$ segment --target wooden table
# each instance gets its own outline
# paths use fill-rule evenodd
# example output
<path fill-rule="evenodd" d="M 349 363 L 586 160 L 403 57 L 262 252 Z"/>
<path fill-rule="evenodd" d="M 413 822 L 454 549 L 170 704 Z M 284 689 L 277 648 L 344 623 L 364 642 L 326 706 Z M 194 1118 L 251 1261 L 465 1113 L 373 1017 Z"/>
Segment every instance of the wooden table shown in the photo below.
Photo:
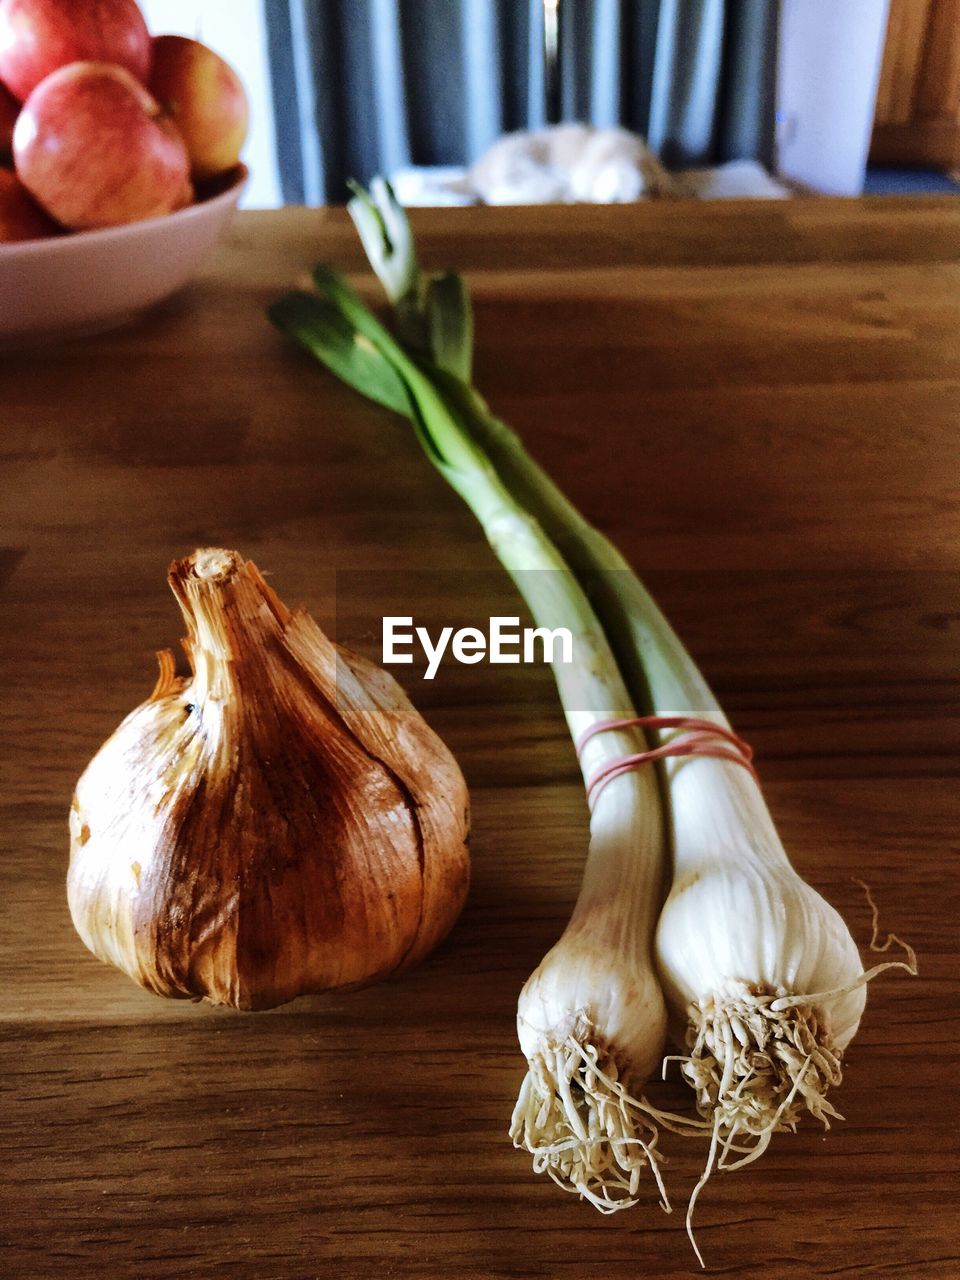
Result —
<path fill-rule="evenodd" d="M 116 334 L 1 359 L 5 851 L 0 865 L 2 1274 L 10 1280 L 190 1277 L 565 1277 L 696 1276 L 682 1221 L 649 1203 L 608 1220 L 532 1172 L 505 1134 L 522 1069 L 513 1023 L 518 988 L 562 929 L 579 883 L 587 826 L 582 792 L 548 672 L 478 666 L 408 683 L 416 702 L 457 753 L 473 791 L 475 884 L 452 938 L 414 973 L 362 992 L 306 999 L 267 1015 L 244 1015 L 155 999 L 91 957 L 72 930 L 64 895 L 69 794 L 86 760 L 153 683 L 153 650 L 177 643 L 181 624 L 163 579 L 168 561 L 205 543 L 235 546 L 266 568 L 287 600 L 305 602 L 329 629 L 376 654 L 383 599 L 412 599 L 417 617 L 518 611 L 470 515 L 426 463 L 406 427 L 351 395 L 271 330 L 263 306 L 318 258 L 359 273 L 362 257 L 342 211 L 245 214 L 198 283 L 154 315 Z M 837 1098 L 847 1122 L 778 1138 L 760 1164 L 712 1181 L 698 1207 L 699 1241 L 713 1270 L 738 1277 L 957 1277 L 957 830 L 960 202 L 941 200 L 424 212 L 414 217 L 426 266 L 464 269 L 477 296 L 478 383 L 581 505 L 645 573 L 745 735 L 755 744 L 771 805 L 798 869 L 839 907 L 865 945 L 870 917 L 854 875 L 868 878 L 889 926 L 917 945 L 922 975 L 877 980 Z M 697 1178 L 704 1151 L 674 1140 L 669 1176 L 679 1206 Z"/>

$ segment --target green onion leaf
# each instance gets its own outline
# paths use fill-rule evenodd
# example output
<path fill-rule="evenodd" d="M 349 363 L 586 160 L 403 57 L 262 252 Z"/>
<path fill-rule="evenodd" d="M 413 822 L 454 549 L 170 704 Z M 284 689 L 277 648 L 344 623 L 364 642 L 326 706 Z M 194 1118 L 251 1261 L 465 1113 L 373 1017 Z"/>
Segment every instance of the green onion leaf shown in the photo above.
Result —
<path fill-rule="evenodd" d="M 473 324 L 470 297 L 462 277 L 451 272 L 431 279 L 426 287 L 425 314 L 428 343 L 434 364 L 468 385 L 472 375 Z"/>
<path fill-rule="evenodd" d="M 356 330 L 335 306 L 311 294 L 293 291 L 274 302 L 267 311 L 274 324 L 304 347 L 344 382 L 370 399 L 404 416 L 410 417 L 410 401 L 402 379 L 372 343 Z"/>

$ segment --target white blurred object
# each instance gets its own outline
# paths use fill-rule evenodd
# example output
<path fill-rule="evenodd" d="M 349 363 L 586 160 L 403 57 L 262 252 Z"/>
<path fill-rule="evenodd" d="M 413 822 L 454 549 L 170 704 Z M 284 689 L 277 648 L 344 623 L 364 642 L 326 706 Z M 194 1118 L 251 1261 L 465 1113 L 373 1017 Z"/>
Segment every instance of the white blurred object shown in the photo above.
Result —
<path fill-rule="evenodd" d="M 754 161 L 733 161 L 720 166 L 675 172 L 669 175 L 674 196 L 703 199 L 746 198 L 777 199 L 790 197 L 792 193 L 789 188 L 772 178 L 760 164 Z M 470 184 L 470 172 L 467 168 L 446 166 L 408 166 L 393 172 L 391 181 L 400 203 L 408 207 L 439 207 L 478 204 L 483 202 Z M 508 203 L 525 203 L 515 199 Z"/>
<path fill-rule="evenodd" d="M 792 194 L 790 189 L 770 176 L 761 164 L 752 160 L 735 160 L 716 167 L 700 168 L 677 172 L 672 175 L 678 194 L 703 199 L 728 199 L 747 198 L 776 199 L 789 198 Z"/>
<path fill-rule="evenodd" d="M 618 128 L 604 128 L 591 131 L 570 171 L 570 193 L 574 201 L 601 203 L 632 202 L 644 196 L 672 194 L 672 183 L 658 160 L 639 136 Z"/>
<path fill-rule="evenodd" d="M 884 46 L 889 0 L 782 0 L 778 50 L 777 120 L 778 174 L 824 194 L 857 195 L 862 193 Z"/>
<path fill-rule="evenodd" d="M 498 139 L 469 169 L 469 185 L 483 203 L 493 205 L 564 203 L 610 203 L 632 201 L 645 197 L 673 194 L 669 176 L 641 137 L 622 128 L 597 128 L 577 122 L 537 130 L 509 133 Z"/>
<path fill-rule="evenodd" d="M 390 181 L 399 202 L 406 207 L 442 207 L 472 205 L 478 203 L 477 197 L 470 187 L 467 168 L 459 166 L 407 166 L 394 170 L 390 177 Z"/>
<path fill-rule="evenodd" d="M 250 169 L 250 179 L 241 201 L 241 207 L 267 208 L 278 207 L 282 201 L 276 157 L 276 146 L 271 88 L 267 58 L 267 41 L 264 7 L 258 0 L 137 0 L 152 34 L 181 34 L 201 40 L 232 64 L 244 84 L 250 101 L 250 131 L 241 157 Z"/>

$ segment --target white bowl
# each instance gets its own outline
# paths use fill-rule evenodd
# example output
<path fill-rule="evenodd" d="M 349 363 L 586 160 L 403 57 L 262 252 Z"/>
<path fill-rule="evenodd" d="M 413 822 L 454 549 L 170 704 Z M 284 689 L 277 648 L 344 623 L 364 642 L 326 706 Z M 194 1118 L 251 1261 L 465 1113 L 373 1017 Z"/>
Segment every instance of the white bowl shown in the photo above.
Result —
<path fill-rule="evenodd" d="M 240 165 L 225 189 L 193 205 L 163 217 L 120 226 L 10 244 L 0 244 L 0 345 L 14 346 L 99 332 L 121 325 L 140 312 L 165 299 L 186 284 L 224 232 L 234 212 L 249 173 Z"/>

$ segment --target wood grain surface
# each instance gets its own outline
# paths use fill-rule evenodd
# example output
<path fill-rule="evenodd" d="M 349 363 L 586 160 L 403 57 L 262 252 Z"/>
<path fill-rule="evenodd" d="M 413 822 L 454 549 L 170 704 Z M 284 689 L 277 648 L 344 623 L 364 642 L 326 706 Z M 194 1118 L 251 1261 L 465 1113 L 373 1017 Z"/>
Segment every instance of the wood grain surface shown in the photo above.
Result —
<path fill-rule="evenodd" d="M 171 559 L 210 542 L 237 548 L 260 564 L 289 603 L 304 602 L 330 632 L 374 655 L 386 600 L 425 620 L 523 612 L 470 515 L 427 464 L 405 425 L 363 403 L 281 339 L 264 320 L 264 305 L 320 258 L 359 274 L 362 259 L 343 211 L 245 213 L 200 280 L 156 313 L 118 333 L 0 358 L 2 497 L 3 858 L 0 862 L 0 1273 L 11 1280 L 365 1277 L 674 1277 L 699 1275 L 678 1211 L 666 1217 L 653 1199 L 609 1220 L 533 1173 L 505 1133 L 523 1069 L 513 1026 L 519 987 L 564 926 L 579 883 L 587 831 L 582 788 L 547 671 L 445 666 L 430 685 L 399 668 L 415 701 L 459 756 L 474 797 L 474 885 L 463 917 L 446 944 L 414 972 L 366 991 L 304 999 L 268 1015 L 244 1015 L 155 999 L 88 955 L 71 927 L 64 894 L 69 794 L 86 760 L 154 682 L 154 650 L 176 644 L 181 625 L 163 576 Z M 846 1122 L 778 1137 L 761 1163 L 711 1181 L 698 1206 L 699 1241 L 712 1272 L 740 1278 L 958 1276 L 958 810 L 960 553 L 960 203 L 947 200 L 420 212 L 414 218 L 426 266 L 463 269 L 477 297 L 478 384 L 585 510 L 644 573 L 757 753 L 772 808 L 797 867 L 869 941 L 869 914 L 854 875 L 870 881 L 886 924 L 916 944 L 922 974 L 875 981 L 837 1100 Z M 696 1180 L 704 1150 L 674 1139 L 666 1176 L 679 1208 Z M 671 1083 L 652 1090 L 667 1106 L 684 1105 L 683 1091 Z"/>

